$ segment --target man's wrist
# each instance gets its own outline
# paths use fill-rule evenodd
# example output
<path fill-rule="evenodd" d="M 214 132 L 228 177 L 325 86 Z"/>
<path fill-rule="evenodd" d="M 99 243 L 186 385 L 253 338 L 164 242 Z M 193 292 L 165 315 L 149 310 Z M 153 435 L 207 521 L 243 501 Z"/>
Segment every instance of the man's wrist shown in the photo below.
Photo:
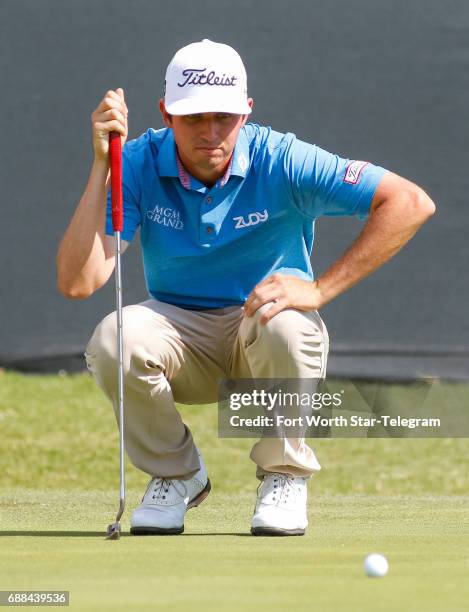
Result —
<path fill-rule="evenodd" d="M 328 300 L 325 295 L 322 285 L 320 283 L 320 279 L 315 279 L 317 280 L 312 281 L 313 291 L 313 301 L 315 305 L 314 309 L 318 310 L 327 304 Z"/>
<path fill-rule="evenodd" d="M 107 155 L 105 156 L 95 155 L 93 161 L 93 168 L 99 171 L 109 170 L 109 159 Z"/>

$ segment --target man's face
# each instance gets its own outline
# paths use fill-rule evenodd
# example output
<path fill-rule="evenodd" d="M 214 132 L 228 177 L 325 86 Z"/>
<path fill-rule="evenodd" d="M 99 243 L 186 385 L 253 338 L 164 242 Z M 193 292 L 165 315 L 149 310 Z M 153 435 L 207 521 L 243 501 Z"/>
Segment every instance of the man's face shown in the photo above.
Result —
<path fill-rule="evenodd" d="M 164 102 L 160 100 L 160 109 L 166 126 L 172 128 L 179 155 L 187 169 L 197 176 L 198 170 L 202 175 L 223 173 L 229 161 L 235 146 L 240 129 L 246 122 L 248 115 L 238 115 L 226 113 L 206 113 L 177 116 L 166 113 Z M 248 99 L 251 106 L 253 99 Z"/>

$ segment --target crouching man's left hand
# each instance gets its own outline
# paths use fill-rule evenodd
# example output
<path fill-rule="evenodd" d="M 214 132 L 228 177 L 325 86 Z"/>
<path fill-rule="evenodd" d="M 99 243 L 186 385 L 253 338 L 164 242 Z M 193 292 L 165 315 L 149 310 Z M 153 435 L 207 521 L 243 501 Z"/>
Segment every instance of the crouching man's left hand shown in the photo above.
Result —
<path fill-rule="evenodd" d="M 256 285 L 246 300 L 244 307 L 244 312 L 246 316 L 251 316 L 264 304 L 270 302 L 274 302 L 269 309 L 265 311 L 260 319 L 261 324 L 265 324 L 279 312 L 288 308 L 294 308 L 298 310 L 307 311 L 316 310 L 320 308 L 323 304 L 322 296 L 316 281 L 308 281 L 300 279 L 295 276 L 275 273 Z"/>

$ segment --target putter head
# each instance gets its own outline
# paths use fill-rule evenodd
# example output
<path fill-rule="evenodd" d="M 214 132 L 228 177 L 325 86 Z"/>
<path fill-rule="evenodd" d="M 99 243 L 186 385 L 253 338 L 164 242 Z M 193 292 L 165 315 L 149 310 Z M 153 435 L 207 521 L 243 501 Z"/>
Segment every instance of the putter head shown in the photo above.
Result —
<path fill-rule="evenodd" d="M 110 524 L 107 529 L 107 532 L 106 539 L 112 540 L 116 540 L 120 538 L 121 526 L 119 522 L 115 522 L 117 523 Z"/>

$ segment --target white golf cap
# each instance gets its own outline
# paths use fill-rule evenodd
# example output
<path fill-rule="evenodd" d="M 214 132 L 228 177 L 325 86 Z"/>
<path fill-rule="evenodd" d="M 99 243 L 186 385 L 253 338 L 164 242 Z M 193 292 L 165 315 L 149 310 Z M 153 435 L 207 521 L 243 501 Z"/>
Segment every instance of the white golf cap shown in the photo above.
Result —
<path fill-rule="evenodd" d="M 247 80 L 246 71 L 240 56 L 232 47 L 205 39 L 200 42 L 189 44 L 178 51 L 173 58 L 167 68 L 165 82 L 165 106 L 168 113 L 175 115 L 181 115 L 211 112 L 223 112 L 237 114 L 251 114 L 251 109 L 247 102 Z"/>

